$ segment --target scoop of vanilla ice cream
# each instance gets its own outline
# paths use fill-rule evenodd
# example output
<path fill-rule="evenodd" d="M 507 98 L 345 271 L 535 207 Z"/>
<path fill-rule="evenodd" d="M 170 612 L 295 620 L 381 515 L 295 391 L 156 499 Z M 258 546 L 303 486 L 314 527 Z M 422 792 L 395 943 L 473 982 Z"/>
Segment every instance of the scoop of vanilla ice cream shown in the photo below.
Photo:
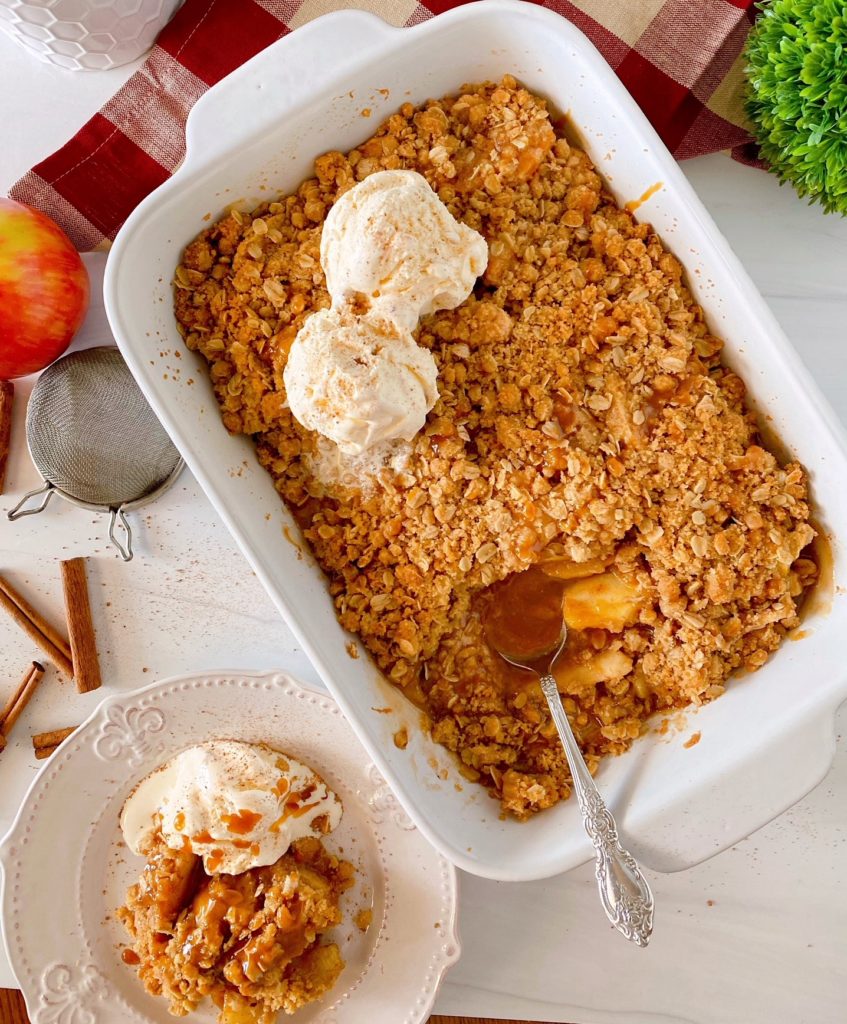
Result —
<path fill-rule="evenodd" d="M 270 747 L 229 740 L 215 740 L 192 746 L 144 779 L 125 802 L 120 820 L 125 841 L 133 852 L 142 854 L 146 839 L 159 829 L 168 847 L 181 850 L 187 843 L 195 854 L 202 857 L 207 872 L 237 874 L 249 869 L 275 863 L 296 839 L 324 834 L 337 826 L 343 813 L 339 799 L 311 768 Z"/>
<path fill-rule="evenodd" d="M 375 172 L 344 194 L 331 208 L 322 229 L 320 256 L 332 302 L 338 307 L 357 292 L 366 296 L 374 311 L 413 331 L 420 317 L 442 309 L 453 309 L 468 297 L 478 276 L 485 270 L 488 258 L 488 244 L 478 232 L 456 220 L 422 175 L 405 170 Z"/>
<path fill-rule="evenodd" d="M 437 369 L 431 352 L 417 345 L 410 331 L 371 313 L 359 316 L 347 310 L 321 310 L 308 318 L 294 340 L 283 374 L 290 411 L 303 426 L 318 432 L 336 442 L 342 451 L 356 455 L 382 442 L 401 438 L 409 441 L 423 426 L 428 412 L 437 400 Z"/>

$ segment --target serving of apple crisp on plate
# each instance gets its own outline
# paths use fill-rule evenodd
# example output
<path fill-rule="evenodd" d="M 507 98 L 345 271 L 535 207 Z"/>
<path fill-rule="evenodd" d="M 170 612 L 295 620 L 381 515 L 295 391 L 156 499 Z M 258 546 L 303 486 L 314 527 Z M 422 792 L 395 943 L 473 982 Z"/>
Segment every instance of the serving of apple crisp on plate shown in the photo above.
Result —
<path fill-rule="evenodd" d="M 315 161 L 315 175 L 295 191 L 246 213 L 234 208 L 190 243 L 176 272 L 175 311 L 186 345 L 205 356 L 227 430 L 254 436 L 258 454 L 327 576 L 340 623 L 360 637 L 378 666 L 425 714 L 432 737 L 458 756 L 464 775 L 489 787 L 507 813 L 522 819 L 570 795 L 570 775 L 537 681 L 499 659 L 487 646 L 482 622 L 500 584 L 518 572 L 560 581 L 569 636 L 567 655 L 556 674 L 566 707 L 589 765 L 628 748 L 654 714 L 718 698 L 733 673 L 759 669 L 799 621 L 800 604 L 817 577 L 805 469 L 773 455 L 746 403 L 744 382 L 721 361 L 721 347 L 685 283 L 681 265 L 647 224 L 616 203 L 589 159 L 540 100 L 508 75 L 498 83 L 465 87 L 454 96 L 402 107 L 350 153 L 327 152 Z"/>
<path fill-rule="evenodd" d="M 224 1024 L 269 1024 L 286 1019 L 332 1020 L 338 1024 L 395 1024 L 399 1018 L 417 1024 L 426 1020 L 444 971 L 458 959 L 456 872 L 408 821 L 332 699 L 279 672 L 201 672 L 157 682 L 137 691 L 123 690 L 106 698 L 38 774 L 0 851 L 3 880 L 3 924 L 14 969 L 24 986 L 30 1019 L 120 1024 L 130 1020 L 162 1024 L 174 1016 Z M 56 848 L 57 829 L 64 839 L 47 872 L 42 852 Z M 56 924 L 46 931 L 40 925 L 49 909 Z"/>
<path fill-rule="evenodd" d="M 123 951 L 123 962 L 136 968 L 149 993 L 166 996 L 173 1015 L 188 1015 L 208 996 L 220 1008 L 220 1024 L 273 1024 L 280 1010 L 291 1014 L 331 990 L 346 965 L 336 942 L 324 941 L 324 934 L 342 922 L 341 895 L 354 884 L 355 867 L 326 849 L 322 841 L 341 821 L 342 803 L 311 768 L 268 746 L 227 740 L 213 740 L 188 748 L 140 782 L 123 807 L 120 824 L 128 846 L 147 860 L 140 881 L 132 886 L 118 914 L 132 941 Z"/>

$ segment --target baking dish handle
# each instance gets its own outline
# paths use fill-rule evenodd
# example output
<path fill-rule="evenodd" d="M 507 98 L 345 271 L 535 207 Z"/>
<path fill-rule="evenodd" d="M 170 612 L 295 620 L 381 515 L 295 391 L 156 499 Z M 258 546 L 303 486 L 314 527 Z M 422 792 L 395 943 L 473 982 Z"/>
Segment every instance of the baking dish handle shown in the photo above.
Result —
<path fill-rule="evenodd" d="M 378 52 L 400 31 L 374 15 L 362 11 L 346 10 L 318 18 L 272 44 L 225 78 L 201 97 L 191 110 L 186 127 L 187 153 L 181 170 L 209 163 L 265 130 L 271 130 L 288 111 L 312 98 L 318 80 L 330 71 L 332 78 L 342 77 L 348 66 L 361 67 L 363 55 L 371 56 L 376 67 Z M 264 96 L 274 96 L 273 103 L 264 102 Z M 245 96 L 253 96 L 253 102 L 245 102 Z M 279 51 L 279 44 L 285 42 L 284 52 Z M 285 105 L 280 104 L 279 96 L 285 96 Z"/>

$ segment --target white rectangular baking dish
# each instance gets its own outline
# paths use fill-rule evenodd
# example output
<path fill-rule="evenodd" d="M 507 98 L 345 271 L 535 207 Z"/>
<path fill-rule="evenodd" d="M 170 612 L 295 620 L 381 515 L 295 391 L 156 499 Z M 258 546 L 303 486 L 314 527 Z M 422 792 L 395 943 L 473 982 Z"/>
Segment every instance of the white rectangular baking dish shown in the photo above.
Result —
<path fill-rule="evenodd" d="M 272 597 L 414 821 L 438 848 L 464 870 L 505 881 L 547 877 L 585 862 L 592 853 L 573 800 L 522 824 L 499 820 L 497 805 L 482 788 L 465 782 L 444 750 L 428 741 L 417 726 L 417 715 L 364 657 L 352 660 L 319 571 L 283 534 L 297 529 L 257 461 L 250 440 L 226 434 L 201 360 L 184 349 L 172 315 L 170 283 L 183 247 L 207 222 L 236 200 L 247 208 L 276 192 L 290 191 L 311 172 L 314 158 L 328 149 L 346 150 L 369 136 L 381 119 L 407 100 L 416 102 L 458 90 L 462 83 L 513 74 L 569 114 L 587 149 L 620 201 L 636 198 L 659 181 L 662 187 L 640 208 L 684 265 L 713 330 L 727 342 L 727 358 L 744 377 L 758 406 L 789 449 L 809 468 L 822 522 L 833 540 L 835 582 L 846 577 L 841 537 L 847 537 L 847 447 L 842 430 L 763 301 L 667 150 L 604 60 L 582 34 L 563 18 L 530 4 L 491 0 L 460 8 L 415 28 L 398 30 L 363 12 L 339 12 L 317 20 L 270 47 L 213 89 L 195 107 L 188 122 L 188 156 L 177 173 L 132 213 L 109 256 L 105 285 L 106 309 L 121 350 L 151 403 Z M 806 793 L 824 774 L 833 756 L 833 712 L 847 694 L 847 597 L 836 587 L 829 607 L 809 613 L 806 640 L 786 644 L 758 674 L 736 682 L 719 701 L 688 715 L 686 731 L 644 737 L 627 755 L 604 763 L 597 777 L 641 863 L 658 870 L 676 870 L 696 864 L 752 832 Z M 408 749 L 398 750 L 391 738 L 403 722 L 411 725 Z M 698 745 L 685 749 L 682 741 L 696 729 L 703 735 Z"/>

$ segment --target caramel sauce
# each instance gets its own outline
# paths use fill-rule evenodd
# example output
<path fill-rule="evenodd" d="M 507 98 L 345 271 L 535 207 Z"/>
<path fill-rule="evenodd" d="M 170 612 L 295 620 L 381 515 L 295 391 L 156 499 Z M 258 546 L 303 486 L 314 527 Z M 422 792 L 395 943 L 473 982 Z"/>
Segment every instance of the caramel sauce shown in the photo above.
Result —
<path fill-rule="evenodd" d="M 577 418 L 573 403 L 560 398 L 554 402 L 553 415 L 563 432 L 566 433 L 575 425 Z"/>
<path fill-rule="evenodd" d="M 262 819 L 263 815 L 245 808 L 237 810 L 237 813 L 228 815 L 222 815 L 222 820 L 229 832 L 236 835 L 245 835 L 253 831 Z"/>
<path fill-rule="evenodd" d="M 123 963 L 132 966 L 138 965 L 140 962 L 140 957 L 135 951 L 135 950 L 129 947 L 125 947 L 122 951 L 121 956 Z"/>
<path fill-rule="evenodd" d="M 170 924 L 190 899 L 202 875 L 202 867 L 200 861 L 189 848 L 177 851 L 161 846 L 149 859 L 143 871 L 141 881 L 142 891 L 148 896 L 155 907 L 160 927 L 166 923 Z"/>
<path fill-rule="evenodd" d="M 281 799 L 286 795 L 290 788 L 290 781 L 284 776 L 282 775 L 274 787 L 273 792 Z"/>
<path fill-rule="evenodd" d="M 301 544 L 299 542 L 292 533 L 291 529 L 287 524 L 283 528 L 283 534 L 286 540 L 300 553 L 302 552 Z"/>
<path fill-rule="evenodd" d="M 291 512 L 298 526 L 304 531 L 311 526 L 314 516 L 324 507 L 324 503 L 314 498 L 308 498 L 302 505 L 292 507 Z M 287 770 L 283 768 L 279 770 Z"/>
<path fill-rule="evenodd" d="M 695 389 L 701 379 L 695 375 L 690 375 L 683 378 L 681 382 L 675 383 L 670 390 L 656 389 L 647 397 L 643 409 L 648 424 L 655 419 L 667 405 L 682 406 L 691 405 L 697 396 Z"/>
<path fill-rule="evenodd" d="M 191 932 L 183 947 L 183 954 L 196 964 L 211 951 L 219 950 L 229 934 L 240 913 L 241 918 L 250 913 L 252 904 L 248 896 L 222 875 L 209 880 L 208 884 L 196 896 L 191 906 L 192 926 Z"/>
<path fill-rule="evenodd" d="M 202 830 L 191 837 L 191 842 L 199 844 L 211 844 L 214 840 L 208 830 Z"/>
<path fill-rule="evenodd" d="M 541 656 L 555 647 L 562 628 L 563 618 L 562 603 L 564 590 L 562 582 L 534 568 L 514 575 L 491 591 L 491 599 L 484 618 L 486 638 L 493 649 L 517 660 L 531 660 Z"/>
<path fill-rule="evenodd" d="M 663 182 L 656 182 L 645 191 L 638 199 L 627 202 L 624 207 L 628 212 L 633 213 L 663 187 Z"/>
<path fill-rule="evenodd" d="M 266 348 L 273 353 L 278 353 L 287 355 L 292 345 L 297 333 L 297 328 L 293 325 L 289 325 L 276 334 L 269 342 Z"/>
<path fill-rule="evenodd" d="M 210 873 L 215 873 L 221 865 L 224 856 L 222 850 L 218 848 L 214 848 L 211 852 L 205 859 L 205 869 Z"/>
<path fill-rule="evenodd" d="M 217 928 L 225 916 L 231 904 L 228 900 L 218 899 L 207 886 L 195 899 L 192 910 L 197 927 L 208 933 Z"/>
<path fill-rule="evenodd" d="M 547 671 L 564 620 L 568 628 L 567 643 L 552 669 L 562 694 L 578 696 L 588 688 L 602 687 L 605 679 L 625 677 L 633 668 L 632 658 L 624 651 L 609 647 L 610 634 L 618 633 L 638 618 L 644 599 L 633 581 L 609 570 L 604 559 L 575 564 L 552 551 L 549 559 L 490 588 L 478 600 L 477 607 L 490 648 L 526 665 L 541 674 Z M 538 690 L 538 680 L 521 668 L 498 659 L 495 675 L 509 699 Z M 575 726 L 580 742 L 593 742 L 599 737 L 602 724 L 595 716 L 584 715 Z M 538 741 L 554 738 L 550 722 L 550 736 L 542 728 Z"/>
<path fill-rule="evenodd" d="M 812 520 L 811 524 L 816 531 L 816 536 L 800 556 L 810 558 L 817 566 L 818 570 L 817 581 L 800 597 L 798 612 L 803 619 L 812 614 L 827 614 L 831 611 L 834 592 L 834 558 L 830 536 L 820 523 Z M 795 639 L 801 639 L 800 634 Z"/>
<path fill-rule="evenodd" d="M 174 821 L 174 828 L 178 831 L 182 831 L 185 825 L 185 814 L 181 811 L 176 814 Z"/>
<path fill-rule="evenodd" d="M 273 832 L 277 832 L 287 820 L 294 818 L 298 818 L 320 804 L 320 800 L 300 806 L 293 806 L 285 811 L 270 827 L 269 831 Z"/>
<path fill-rule="evenodd" d="M 317 788 L 317 784 L 311 781 L 300 790 L 293 792 L 286 802 L 286 807 L 293 807 L 307 800 L 313 795 Z"/>
<path fill-rule="evenodd" d="M 309 945 L 304 926 L 298 926 L 287 932 L 283 927 L 272 937 L 263 940 L 253 939 L 235 953 L 235 958 L 240 963 L 246 977 L 251 981 L 256 982 L 277 964 L 289 961 L 301 955 Z"/>
<path fill-rule="evenodd" d="M 279 908 L 277 919 L 283 931 L 292 931 L 297 925 L 301 916 L 301 907 L 299 899 L 296 896 L 292 901 L 291 907 L 284 905 Z"/>
<path fill-rule="evenodd" d="M 249 937 L 233 954 L 233 959 L 239 962 L 246 977 L 253 982 L 259 981 L 262 976 L 275 967 L 286 962 L 303 953 L 309 944 L 306 934 L 306 925 L 302 920 L 302 906 L 298 896 L 295 893 L 289 902 L 279 907 L 276 912 L 276 928 L 269 934 Z"/>
<path fill-rule="evenodd" d="M 561 471 L 567 468 L 568 462 L 567 451 L 562 447 L 554 447 L 545 452 L 543 459 L 544 466 L 553 471 Z"/>

